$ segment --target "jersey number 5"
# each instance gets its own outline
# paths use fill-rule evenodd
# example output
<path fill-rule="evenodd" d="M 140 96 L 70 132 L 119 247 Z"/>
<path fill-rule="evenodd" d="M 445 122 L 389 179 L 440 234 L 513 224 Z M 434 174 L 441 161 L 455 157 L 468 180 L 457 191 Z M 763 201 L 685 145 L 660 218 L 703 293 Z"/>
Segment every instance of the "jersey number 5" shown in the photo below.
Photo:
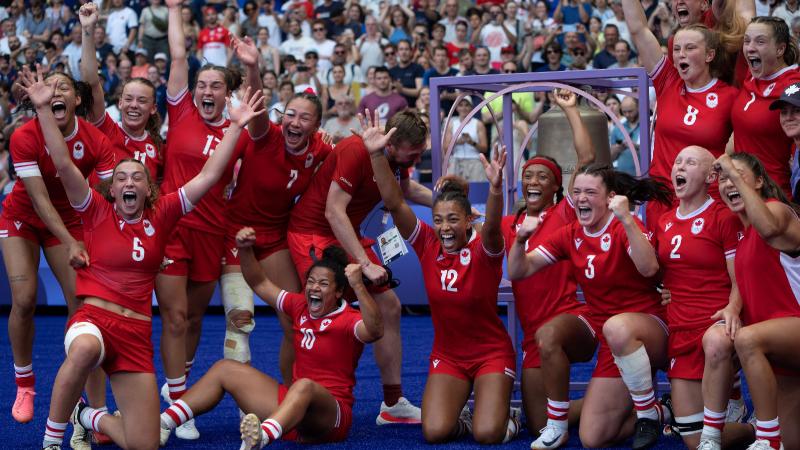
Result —
<path fill-rule="evenodd" d="M 137 237 L 133 237 L 133 241 L 132 260 L 139 262 L 143 260 L 145 255 L 145 249 L 143 248 L 141 240 Z"/>
<path fill-rule="evenodd" d="M 457 279 L 457 272 L 451 268 L 447 270 L 441 270 L 441 284 L 442 290 L 450 292 L 458 292 L 457 288 L 453 286 Z"/>
<path fill-rule="evenodd" d="M 301 328 L 300 331 L 303 336 L 301 340 L 300 347 L 308 350 L 312 349 L 315 342 L 315 336 L 312 328 Z"/>

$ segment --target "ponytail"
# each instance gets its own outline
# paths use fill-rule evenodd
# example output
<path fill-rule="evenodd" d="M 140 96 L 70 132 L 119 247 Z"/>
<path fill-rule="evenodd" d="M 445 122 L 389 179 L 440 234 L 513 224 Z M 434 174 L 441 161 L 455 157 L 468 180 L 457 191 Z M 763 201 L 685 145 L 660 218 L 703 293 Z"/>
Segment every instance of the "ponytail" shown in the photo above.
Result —
<path fill-rule="evenodd" d="M 638 205 L 648 201 L 655 201 L 671 206 L 673 197 L 672 190 L 670 186 L 656 179 L 650 178 L 645 178 L 639 179 L 627 173 L 616 171 L 612 167 L 605 164 L 597 163 L 592 163 L 580 169 L 577 174 L 580 175 L 585 174 L 600 177 L 609 192 L 613 192 L 618 195 L 623 195 L 627 197 L 632 205 Z"/>

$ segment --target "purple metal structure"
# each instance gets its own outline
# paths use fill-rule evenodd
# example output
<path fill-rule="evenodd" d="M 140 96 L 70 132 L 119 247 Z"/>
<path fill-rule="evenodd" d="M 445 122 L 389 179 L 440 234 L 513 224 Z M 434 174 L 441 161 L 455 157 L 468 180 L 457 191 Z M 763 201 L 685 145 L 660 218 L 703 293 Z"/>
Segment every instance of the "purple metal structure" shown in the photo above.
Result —
<path fill-rule="evenodd" d="M 649 118 L 649 80 L 646 71 L 642 68 L 595 70 L 463 76 L 459 77 L 437 77 L 430 80 L 431 99 L 430 112 L 433 178 L 434 182 L 442 175 L 449 157 L 449 151 L 442 150 L 443 134 L 455 108 L 451 109 L 444 121 L 436 120 L 440 115 L 440 106 L 438 100 L 442 91 L 447 88 L 454 88 L 460 91 L 462 96 L 472 94 L 482 97 L 488 92 L 494 93 L 477 104 L 459 129 L 474 115 L 495 98 L 503 96 L 503 117 L 512 117 L 512 93 L 523 92 L 549 91 L 555 88 L 564 88 L 572 91 L 598 106 L 602 111 L 607 111 L 604 105 L 582 87 L 587 86 L 606 89 L 612 92 L 633 96 L 639 98 L 639 116 L 641 122 Z M 650 132 L 640 132 L 639 155 L 635 155 L 634 144 L 630 139 L 626 139 L 629 150 L 634 152 L 634 158 L 640 174 L 648 172 L 650 157 Z M 509 212 L 516 199 L 517 169 L 521 161 L 515 161 L 512 156 L 506 166 L 506 180 L 505 213 Z M 514 155 L 513 142 L 513 120 L 505 120 L 503 124 L 501 142 L 505 143 L 510 155 Z M 618 117 L 611 117 L 617 127 L 622 127 Z M 525 146 L 534 130 L 522 141 Z M 620 90 L 634 88 L 635 92 Z"/>

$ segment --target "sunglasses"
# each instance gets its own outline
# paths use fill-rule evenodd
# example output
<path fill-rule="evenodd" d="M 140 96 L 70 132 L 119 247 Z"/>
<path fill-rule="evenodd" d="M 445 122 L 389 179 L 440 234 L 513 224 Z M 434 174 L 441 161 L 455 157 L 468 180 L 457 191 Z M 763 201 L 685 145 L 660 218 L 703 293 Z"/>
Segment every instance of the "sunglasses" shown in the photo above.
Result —
<path fill-rule="evenodd" d="M 346 52 L 342 50 L 343 51 L 334 51 L 334 54 L 341 55 L 347 54 L 346 53 Z"/>
<path fill-rule="evenodd" d="M 316 32 L 321 31 L 325 31 L 325 28 L 313 28 L 313 31 Z"/>
<path fill-rule="evenodd" d="M 390 57 L 395 55 L 395 52 L 385 52 L 384 54 L 385 56 L 389 56 Z"/>
<path fill-rule="evenodd" d="M 560 54 L 561 52 L 553 50 L 548 50 L 547 49 L 546 54 Z"/>
<path fill-rule="evenodd" d="M 504 68 L 503 73 L 514 73 L 517 71 L 513 69 L 505 69 Z"/>
<path fill-rule="evenodd" d="M 586 52 L 582 50 L 576 50 L 571 53 L 576 56 L 585 56 L 586 54 Z"/>

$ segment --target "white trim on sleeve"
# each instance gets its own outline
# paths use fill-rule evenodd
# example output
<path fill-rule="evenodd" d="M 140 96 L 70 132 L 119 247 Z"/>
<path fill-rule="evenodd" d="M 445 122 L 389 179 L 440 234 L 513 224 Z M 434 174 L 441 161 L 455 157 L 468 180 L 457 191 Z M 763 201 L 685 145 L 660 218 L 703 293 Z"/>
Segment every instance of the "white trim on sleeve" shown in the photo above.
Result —
<path fill-rule="evenodd" d="M 17 162 L 13 164 L 16 173 L 19 178 L 24 178 L 36 176 L 42 177 L 37 161 L 32 161 L 30 162 Z"/>
<path fill-rule="evenodd" d="M 285 299 L 288 294 L 288 292 L 284 290 L 281 290 L 279 294 L 277 299 L 276 306 L 278 310 L 285 313 L 284 304 Z"/>
<path fill-rule="evenodd" d="M 416 224 L 414 229 L 411 234 L 407 240 L 410 244 L 414 245 L 419 235 L 421 228 L 421 223 L 418 217 L 416 223 Z"/>
<path fill-rule="evenodd" d="M 358 325 L 361 323 L 363 323 L 363 319 L 355 323 L 353 329 L 353 333 L 355 337 L 358 341 L 363 343 L 366 344 L 358 335 L 357 330 Z"/>
<path fill-rule="evenodd" d="M 187 214 L 193 210 L 194 206 L 188 198 L 185 192 L 184 186 L 179 189 L 179 196 L 181 204 L 182 211 L 185 216 Z"/>
<path fill-rule="evenodd" d="M 558 261 L 557 260 L 548 250 L 541 245 L 538 245 L 533 251 L 537 253 L 543 257 L 544 257 L 548 264 L 554 264 Z"/>
<path fill-rule="evenodd" d="M 648 77 L 652 79 L 656 78 L 667 64 L 667 58 L 666 56 L 662 56 L 662 57 L 653 69 L 652 73 L 648 73 Z"/>
<path fill-rule="evenodd" d="M 174 97 L 167 95 L 167 100 L 169 104 L 174 106 L 180 102 L 185 95 L 188 95 L 189 91 L 188 85 L 185 87 Z"/>
<path fill-rule="evenodd" d="M 78 205 L 72 205 L 73 209 L 74 209 L 79 212 L 85 212 L 88 208 L 91 203 L 92 197 L 92 189 L 88 189 L 86 198 Z"/>

